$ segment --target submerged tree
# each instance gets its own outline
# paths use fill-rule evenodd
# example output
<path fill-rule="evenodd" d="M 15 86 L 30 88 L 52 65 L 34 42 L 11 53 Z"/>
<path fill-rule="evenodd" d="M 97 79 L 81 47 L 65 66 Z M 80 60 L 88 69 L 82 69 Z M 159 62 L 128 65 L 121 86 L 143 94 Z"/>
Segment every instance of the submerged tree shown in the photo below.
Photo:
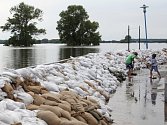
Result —
<path fill-rule="evenodd" d="M 40 9 L 36 8 L 36 9 L 32 6 L 27 5 L 22 2 L 17 6 L 15 6 L 10 9 L 10 13 L 13 14 L 13 17 L 7 19 L 7 23 L 3 26 L 0 27 L 2 30 L 3 31 L 11 31 L 11 35 L 12 34 L 14 35 L 10 37 L 8 41 L 8 45 L 19 46 L 29 46 L 33 45 L 34 41 L 33 37 L 42 33 L 45 34 L 45 29 L 38 29 L 36 26 L 37 22 L 35 21 L 42 21 L 42 17 L 43 13 Z"/>
<path fill-rule="evenodd" d="M 87 13 L 83 7 L 79 5 L 71 5 L 70 7 L 69 5 L 66 11 L 62 11 L 59 16 L 62 18 L 56 23 L 58 24 L 56 29 L 57 29 L 59 33 L 60 39 L 62 42 L 67 44 L 68 45 L 72 46 L 87 45 L 99 45 L 100 40 L 101 42 L 101 35 L 100 37 L 99 32 L 96 31 L 99 26 L 100 25 L 96 22 L 92 22 L 89 20 L 88 19 L 89 17 Z"/>

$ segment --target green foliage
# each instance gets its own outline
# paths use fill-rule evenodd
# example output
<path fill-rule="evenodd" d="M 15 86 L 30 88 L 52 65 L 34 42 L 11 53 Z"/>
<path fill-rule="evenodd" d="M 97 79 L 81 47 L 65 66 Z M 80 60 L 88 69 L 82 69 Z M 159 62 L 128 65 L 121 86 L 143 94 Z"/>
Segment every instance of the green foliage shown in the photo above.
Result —
<path fill-rule="evenodd" d="M 126 38 L 119 41 L 122 43 L 128 43 L 129 40 L 129 43 L 132 39 L 130 35 L 126 35 L 125 37 Z"/>
<path fill-rule="evenodd" d="M 92 22 L 89 20 L 88 19 L 89 17 L 87 13 L 83 7 L 79 5 L 71 5 L 70 7 L 69 5 L 66 11 L 62 11 L 59 16 L 62 18 L 56 23 L 58 24 L 56 29 L 58 30 L 60 38 L 60 41 L 62 41 L 62 43 L 65 43 L 70 46 L 90 45 L 99 45 L 100 40 L 101 42 L 101 35 L 100 37 L 99 32 L 96 31 L 99 26 L 100 25 L 96 22 Z"/>
<path fill-rule="evenodd" d="M 3 31 L 11 31 L 11 35 L 12 34 L 14 35 L 10 37 L 8 41 L 8 45 L 19 46 L 30 46 L 34 44 L 33 36 L 40 35 L 38 34 L 44 33 L 45 35 L 45 29 L 38 29 L 36 26 L 37 22 L 35 21 L 42 21 L 42 18 L 43 12 L 39 9 L 38 8 L 36 9 L 32 6 L 27 5 L 22 2 L 17 6 L 15 6 L 10 9 L 10 13 L 13 14 L 13 17 L 7 19 L 7 23 L 3 26 L 0 27 L 2 30 Z"/>

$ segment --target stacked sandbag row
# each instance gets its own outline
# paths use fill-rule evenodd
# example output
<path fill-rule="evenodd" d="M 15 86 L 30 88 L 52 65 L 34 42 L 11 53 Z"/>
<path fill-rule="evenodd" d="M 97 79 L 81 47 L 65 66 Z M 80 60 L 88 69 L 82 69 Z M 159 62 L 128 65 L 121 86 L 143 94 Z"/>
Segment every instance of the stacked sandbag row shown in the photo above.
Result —
<path fill-rule="evenodd" d="M 40 95 L 35 94 L 31 93 L 31 94 L 34 99 L 33 104 L 27 105 L 27 109 L 32 110 L 37 110 L 37 117 L 42 119 L 43 120 L 49 125 L 95 125 L 108 125 L 112 123 L 112 119 L 110 118 L 108 118 L 102 115 L 97 109 L 100 109 L 100 106 L 96 100 L 89 98 L 83 98 L 75 93 L 71 91 L 66 90 L 59 93 L 47 93 Z"/>
<path fill-rule="evenodd" d="M 51 121 L 51 120 L 47 120 L 47 116 L 51 116 L 50 115 L 46 115 L 46 116 L 43 114 L 54 114 L 50 111 L 54 111 L 54 108 L 60 112 L 59 114 L 56 114 L 62 125 L 65 124 L 79 124 L 84 125 L 83 121 L 85 121 L 85 123 L 91 124 L 91 122 L 98 124 L 110 124 L 112 120 L 108 117 L 102 116 L 102 114 L 95 109 L 100 109 L 100 104 L 96 101 L 95 100 L 88 97 L 86 98 L 82 98 L 78 95 L 71 91 L 62 91 L 58 94 L 53 93 L 49 93 L 45 88 L 41 86 L 38 82 L 34 82 L 29 79 L 20 81 L 18 80 L 19 78 L 17 77 L 17 81 L 19 81 L 19 84 L 16 84 L 14 78 L 12 84 L 6 82 L 2 88 L 3 91 L 7 93 L 7 97 L 16 101 L 23 102 L 25 103 L 28 110 L 43 110 L 38 113 L 40 118 L 46 122 Z M 15 86 L 18 85 L 23 88 L 22 89 L 25 91 L 23 95 L 23 90 L 20 96 L 17 92 L 17 96 L 14 96 L 14 92 L 16 88 L 20 88 Z M 84 81 L 90 86 L 95 89 L 92 84 L 87 81 Z M 55 121 L 56 120 L 53 120 L 53 125 Z M 46 113 L 45 110 L 49 110 Z M 93 119 L 93 121 L 90 120 Z M 50 122 L 49 123 L 46 124 L 50 124 Z M 57 121 L 56 124 L 58 124 Z"/>

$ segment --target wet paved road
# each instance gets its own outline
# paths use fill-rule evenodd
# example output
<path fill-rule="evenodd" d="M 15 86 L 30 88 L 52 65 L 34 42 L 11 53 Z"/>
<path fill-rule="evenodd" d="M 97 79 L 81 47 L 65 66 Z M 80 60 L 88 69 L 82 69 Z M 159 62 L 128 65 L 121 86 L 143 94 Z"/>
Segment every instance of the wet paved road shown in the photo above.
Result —
<path fill-rule="evenodd" d="M 132 81 L 133 85 L 132 86 L 128 86 L 128 81 L 126 81 L 119 86 L 116 92 L 111 98 L 108 105 L 113 109 L 112 113 L 112 117 L 114 121 L 114 125 L 167 125 L 167 119 L 165 121 L 165 115 L 167 118 L 167 115 L 165 112 L 165 108 L 167 111 L 167 109 L 164 102 L 164 95 L 165 77 L 167 76 L 166 71 L 167 73 L 167 65 L 164 65 L 159 68 L 162 77 L 160 80 L 159 78 L 150 80 L 149 75 L 149 70 L 147 69 L 143 69 L 136 72 L 138 76 L 134 76 Z"/>

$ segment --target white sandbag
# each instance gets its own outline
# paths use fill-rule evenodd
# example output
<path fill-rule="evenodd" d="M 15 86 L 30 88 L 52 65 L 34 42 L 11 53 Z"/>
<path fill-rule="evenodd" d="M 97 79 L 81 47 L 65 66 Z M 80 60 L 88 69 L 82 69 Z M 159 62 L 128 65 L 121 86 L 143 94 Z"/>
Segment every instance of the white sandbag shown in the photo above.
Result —
<path fill-rule="evenodd" d="M 10 99 L 5 99 L 3 100 L 6 104 L 6 109 L 14 111 L 12 110 L 14 110 L 18 108 L 23 109 L 25 109 L 25 104 L 21 102 L 16 102 Z"/>
<path fill-rule="evenodd" d="M 29 94 L 25 92 L 20 92 L 18 93 L 17 94 L 17 98 L 21 99 L 25 104 L 26 105 L 31 104 L 33 101 L 33 97 Z"/>
<path fill-rule="evenodd" d="M 60 91 L 62 91 L 70 87 L 67 86 L 69 85 L 63 84 L 61 84 L 58 86 Z"/>
<path fill-rule="evenodd" d="M 74 80 L 68 80 L 70 81 L 65 81 L 65 85 L 66 83 L 69 87 L 70 88 L 74 88 L 79 86 L 80 84 L 78 81 Z"/>
<path fill-rule="evenodd" d="M 6 82 L 2 79 L 0 79 L 0 88 L 4 87 L 5 83 Z"/>
<path fill-rule="evenodd" d="M 84 91 L 79 87 L 75 87 L 74 90 L 76 90 L 79 95 L 84 96 L 88 95 L 89 94 Z"/>
<path fill-rule="evenodd" d="M 91 64 L 84 61 L 80 61 L 80 65 L 84 67 L 89 68 L 91 67 Z"/>
<path fill-rule="evenodd" d="M 50 82 L 52 82 L 56 84 L 60 84 L 63 83 L 64 79 L 64 78 L 53 76 L 47 76 L 46 79 Z"/>
<path fill-rule="evenodd" d="M 16 78 L 20 76 L 17 74 L 15 74 L 11 72 L 4 72 L 3 71 L 2 76 L 7 76 L 8 78 L 8 76 L 12 78 Z"/>
<path fill-rule="evenodd" d="M 21 119 L 21 115 L 16 113 L 16 112 L 11 111 L 7 110 L 5 110 L 5 111 L 0 113 L 0 121 L 1 121 L 7 124 L 13 124 L 19 122 Z"/>
<path fill-rule="evenodd" d="M 16 111 L 16 113 L 21 115 L 23 117 L 35 117 L 36 115 L 37 114 L 33 111 L 32 111 L 25 109 L 20 109 L 18 108 L 14 110 L 15 113 Z"/>
<path fill-rule="evenodd" d="M 0 112 L 1 112 L 5 111 L 7 107 L 6 106 L 6 102 L 4 101 L 0 101 Z"/>
<path fill-rule="evenodd" d="M 0 121 L 0 125 L 10 125 L 5 123 L 1 121 Z"/>
<path fill-rule="evenodd" d="M 42 84 L 48 91 L 52 91 L 59 92 L 60 91 L 58 85 L 54 84 L 56 83 L 44 81 Z"/>
<path fill-rule="evenodd" d="M 2 101 L 7 95 L 7 93 L 2 91 L 0 88 L 0 97 Z"/>

